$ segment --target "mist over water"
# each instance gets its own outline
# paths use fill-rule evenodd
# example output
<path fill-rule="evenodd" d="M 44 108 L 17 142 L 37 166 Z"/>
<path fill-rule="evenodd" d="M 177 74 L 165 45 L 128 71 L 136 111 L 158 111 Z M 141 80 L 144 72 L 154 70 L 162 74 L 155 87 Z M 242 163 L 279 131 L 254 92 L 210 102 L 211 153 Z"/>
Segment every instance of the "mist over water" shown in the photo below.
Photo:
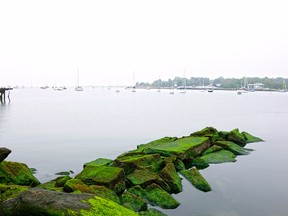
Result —
<path fill-rule="evenodd" d="M 84 163 L 102 157 L 113 159 L 118 155 L 128 150 L 135 149 L 136 145 L 148 142 L 166 136 L 184 136 L 208 126 L 212 126 L 220 130 L 229 131 L 236 128 L 262 138 L 266 142 L 248 144 L 247 148 L 255 149 L 249 155 L 237 157 L 237 162 L 217 165 L 212 165 L 206 169 L 200 171 L 212 187 L 212 191 L 207 193 L 196 190 L 190 183 L 183 179 L 183 192 L 174 196 L 181 204 L 176 210 L 162 210 L 169 215 L 226 216 L 269 215 L 286 216 L 288 211 L 285 205 L 288 199 L 287 177 L 288 151 L 287 139 L 288 105 L 288 93 L 268 92 L 257 92 L 238 95 L 234 92 L 216 91 L 212 93 L 196 91 L 188 91 L 184 95 L 176 91 L 174 95 L 170 95 L 168 90 L 163 90 L 159 93 L 154 90 L 139 90 L 135 93 L 121 89 L 120 93 L 102 88 L 92 89 L 87 88 L 82 92 L 75 92 L 73 88 L 60 92 L 49 89 L 45 90 L 37 89 L 21 89 L 12 91 L 10 97 L 12 101 L 0 105 L 0 146 L 5 146 L 13 151 L 6 160 L 22 162 L 38 170 L 36 176 L 42 183 L 55 178 L 54 173 L 68 170 L 73 170 L 76 174 L 80 172 Z"/>

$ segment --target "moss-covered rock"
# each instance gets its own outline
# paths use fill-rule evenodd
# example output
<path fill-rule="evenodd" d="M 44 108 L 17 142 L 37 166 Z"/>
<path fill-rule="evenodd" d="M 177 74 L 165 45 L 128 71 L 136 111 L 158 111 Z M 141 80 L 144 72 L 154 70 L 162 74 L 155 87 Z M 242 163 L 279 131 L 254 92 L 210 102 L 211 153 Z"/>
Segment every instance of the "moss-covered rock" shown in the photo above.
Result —
<path fill-rule="evenodd" d="M 55 173 L 55 175 L 68 176 L 70 175 L 70 172 L 68 171 L 63 171 Z"/>
<path fill-rule="evenodd" d="M 59 192 L 51 191 L 40 189 L 31 189 L 22 193 L 17 197 L 0 203 L 1 216 L 21 216 L 25 215 L 34 216 L 64 216 L 73 216 L 77 215 L 82 216 L 90 216 L 95 215 L 104 216 L 113 216 L 117 215 L 122 216 L 134 216 L 139 215 L 134 212 L 117 204 L 117 203 L 98 197 L 91 194 L 74 194 Z"/>
<path fill-rule="evenodd" d="M 218 141 L 214 144 L 218 146 L 219 146 L 224 149 L 231 151 L 233 154 L 238 155 L 246 155 L 250 153 L 244 148 L 243 147 L 236 144 L 230 141 Z"/>
<path fill-rule="evenodd" d="M 184 170 L 180 171 L 181 175 L 182 175 L 196 188 L 202 191 L 206 192 L 211 191 L 211 188 L 209 184 L 200 173 L 196 168 L 193 168 L 189 170 Z"/>
<path fill-rule="evenodd" d="M 55 187 L 63 187 L 68 180 L 73 179 L 69 176 L 62 176 L 55 179 Z"/>
<path fill-rule="evenodd" d="M 208 148 L 210 147 L 210 143 L 209 138 L 205 137 L 186 137 L 184 138 L 178 139 L 172 142 L 167 143 L 160 145 L 152 146 L 144 150 L 145 153 L 150 154 L 157 153 L 163 156 L 168 157 L 175 155 L 180 159 L 182 160 L 199 155 Z"/>
<path fill-rule="evenodd" d="M 168 184 L 157 174 L 153 172 L 146 170 L 135 170 L 135 171 L 126 177 L 126 182 L 128 187 L 139 185 L 144 188 L 153 183 L 154 183 L 162 187 L 164 190 L 169 191 L 170 191 L 170 188 Z"/>
<path fill-rule="evenodd" d="M 167 214 L 165 214 L 162 212 L 156 209 L 150 208 L 145 211 L 143 211 L 139 212 L 139 215 L 142 216 L 167 216 Z"/>
<path fill-rule="evenodd" d="M 116 167 L 96 166 L 86 166 L 81 173 L 76 176 L 75 178 L 80 180 L 84 182 L 85 184 L 90 185 L 102 185 L 107 187 L 113 190 L 118 194 L 123 192 L 125 189 L 125 185 L 124 170 L 121 168 Z"/>
<path fill-rule="evenodd" d="M 179 159 L 177 159 L 174 163 L 176 170 L 177 171 L 179 171 L 185 169 L 185 165 L 183 161 Z"/>
<path fill-rule="evenodd" d="M 127 191 L 126 191 L 122 194 L 121 199 L 121 204 L 125 207 L 130 209 L 136 212 L 143 211 L 145 211 L 147 208 L 147 203 L 141 198 Z"/>
<path fill-rule="evenodd" d="M 152 147 L 158 146 L 168 143 L 173 142 L 179 138 L 176 137 L 166 137 L 156 140 L 150 142 L 146 144 L 142 144 L 137 146 L 137 150 L 138 152 L 142 152 L 146 149 Z"/>
<path fill-rule="evenodd" d="M 125 174 L 127 175 L 133 172 L 137 169 L 142 169 L 149 170 L 153 172 L 157 172 L 161 169 L 163 165 L 163 161 L 162 157 L 158 154 L 154 154 L 134 153 L 128 153 L 118 156 L 114 161 L 114 166 L 120 167 L 124 169 L 125 170 Z"/>
<path fill-rule="evenodd" d="M 31 171 L 27 165 L 22 163 L 14 162 L 4 161 L 0 163 L 0 183 L 27 186 L 35 186 L 39 184 L 41 183 L 34 177 Z"/>
<path fill-rule="evenodd" d="M 236 161 L 236 157 L 232 152 L 225 150 L 221 150 L 219 151 L 202 156 L 201 159 L 205 160 L 207 163 L 212 164 L 216 164 L 228 162 L 234 162 Z"/>
<path fill-rule="evenodd" d="M 198 169 L 204 169 L 208 167 L 209 167 L 209 163 L 206 162 L 206 161 L 199 157 L 195 158 L 194 157 L 191 161 L 189 166 L 186 166 L 187 169 L 192 168 L 190 167 L 194 166 Z"/>
<path fill-rule="evenodd" d="M 254 136 L 248 133 L 243 131 L 242 133 L 246 141 L 246 143 L 261 142 L 263 141 L 261 138 Z"/>
<path fill-rule="evenodd" d="M 155 184 L 152 184 L 150 185 L 144 189 L 145 193 L 145 197 L 149 202 L 151 205 L 155 205 L 165 209 L 172 209 L 176 208 L 181 204 L 176 200 L 168 193 L 159 186 Z"/>
<path fill-rule="evenodd" d="M 84 193 L 92 193 L 92 189 L 82 181 L 78 179 L 71 179 L 69 180 L 64 184 L 63 191 L 68 192 L 73 192 L 78 191 Z"/>
<path fill-rule="evenodd" d="M 105 199 L 110 200 L 119 204 L 120 204 L 120 200 L 116 193 L 110 189 L 104 186 L 95 185 L 91 185 L 90 188 L 93 194 L 95 194 L 97 196 L 101 197 Z"/>
<path fill-rule="evenodd" d="M 27 186 L 12 185 L 8 185 L 0 184 L 0 202 L 2 202 L 8 199 L 14 198 L 18 196 L 18 195 L 26 190 L 27 190 L 31 187 Z"/>
<path fill-rule="evenodd" d="M 160 177 L 169 185 L 170 189 L 170 193 L 178 193 L 182 191 L 182 188 L 181 179 L 178 174 L 173 163 L 168 163 L 161 171 L 159 174 Z"/>
<path fill-rule="evenodd" d="M 63 192 L 63 188 L 62 186 L 60 187 L 55 187 L 56 181 L 57 180 L 55 179 L 53 180 L 52 180 L 48 182 L 38 185 L 37 184 L 37 188 L 41 188 L 43 189 L 50 190 L 54 191 Z M 62 177 L 58 177 L 57 179 L 60 178 Z"/>
<path fill-rule="evenodd" d="M 98 159 L 88 162 L 83 165 L 84 169 L 86 166 L 108 166 L 112 164 L 113 160 L 104 158 L 98 158 Z"/>
<path fill-rule="evenodd" d="M 243 134 L 239 132 L 239 129 L 235 129 L 231 131 L 228 136 L 227 141 L 230 141 L 235 143 L 243 147 L 246 145 L 246 141 L 244 136 Z"/>
<path fill-rule="evenodd" d="M 212 153 L 218 151 L 222 149 L 222 147 L 217 145 L 215 145 L 211 146 L 211 147 L 204 151 L 202 155 L 204 155 Z"/>
<path fill-rule="evenodd" d="M 1 147 L 0 150 L 0 164 L 6 157 L 7 159 L 8 155 L 12 152 L 11 150 L 4 147 Z"/>

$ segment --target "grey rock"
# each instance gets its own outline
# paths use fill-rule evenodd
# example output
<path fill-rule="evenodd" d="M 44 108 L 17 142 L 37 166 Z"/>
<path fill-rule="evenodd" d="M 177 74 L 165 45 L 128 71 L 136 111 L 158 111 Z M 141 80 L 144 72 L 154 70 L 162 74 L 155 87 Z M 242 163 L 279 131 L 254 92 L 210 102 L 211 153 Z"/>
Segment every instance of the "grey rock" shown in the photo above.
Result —
<path fill-rule="evenodd" d="M 4 147 L 1 147 L 0 150 L 0 164 L 6 157 L 7 159 L 7 157 L 12 151 L 11 150 Z"/>

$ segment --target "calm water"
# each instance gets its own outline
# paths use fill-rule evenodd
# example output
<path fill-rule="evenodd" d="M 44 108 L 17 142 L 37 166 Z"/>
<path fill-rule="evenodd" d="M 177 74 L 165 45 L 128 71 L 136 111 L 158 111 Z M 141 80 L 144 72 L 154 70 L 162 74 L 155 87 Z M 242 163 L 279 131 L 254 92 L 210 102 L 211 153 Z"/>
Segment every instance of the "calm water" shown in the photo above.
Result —
<path fill-rule="evenodd" d="M 250 155 L 237 157 L 237 162 L 211 166 L 201 172 L 210 184 L 213 192 L 203 193 L 193 188 L 187 181 L 183 179 L 184 191 L 174 196 L 182 204 L 175 210 L 168 210 L 164 212 L 170 215 L 221 216 L 267 216 L 284 216 L 288 215 L 286 204 L 288 200 L 287 174 L 288 154 L 287 134 L 288 112 L 288 93 L 280 93 L 258 92 L 239 95 L 234 92 L 215 91 L 211 93 L 195 91 L 188 91 L 185 95 L 178 92 L 171 96 L 166 90 L 158 93 L 154 90 L 139 90 L 135 93 L 123 90 L 117 94 L 114 90 L 98 89 L 86 89 L 82 92 L 77 92 L 70 90 L 59 92 L 51 90 L 30 89 L 12 90 L 11 95 L 12 102 L 0 105 L 0 146 L 5 146 L 13 151 L 7 160 L 23 162 L 38 170 L 37 177 L 40 181 L 44 182 L 55 178 L 54 173 L 61 171 L 72 170 L 76 173 L 80 172 L 84 163 L 100 157 L 104 157 L 113 159 L 123 152 L 136 148 L 136 145 L 166 136 L 184 136 L 208 126 L 212 126 L 220 130 L 231 130 L 235 128 L 247 131 L 266 140 L 266 142 L 247 145 L 255 150 Z"/>

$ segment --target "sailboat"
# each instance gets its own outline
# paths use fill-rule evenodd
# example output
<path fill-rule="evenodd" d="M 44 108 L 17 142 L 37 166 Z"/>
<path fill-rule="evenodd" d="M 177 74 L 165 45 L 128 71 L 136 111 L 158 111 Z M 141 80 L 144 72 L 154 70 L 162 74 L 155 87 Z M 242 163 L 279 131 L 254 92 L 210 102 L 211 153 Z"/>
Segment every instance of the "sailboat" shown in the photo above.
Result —
<path fill-rule="evenodd" d="M 135 73 L 133 70 L 133 84 L 131 92 L 136 92 L 135 79 Z"/>
<path fill-rule="evenodd" d="M 157 92 L 161 92 L 161 81 L 160 76 L 158 82 L 158 87 Z"/>
<path fill-rule="evenodd" d="M 79 84 L 79 70 L 78 68 L 77 75 L 77 86 L 75 87 L 75 91 L 83 91 L 83 86 L 82 88 Z"/>
<path fill-rule="evenodd" d="M 184 79 L 184 90 L 181 90 L 180 93 L 186 93 L 186 85 L 185 72 L 184 73 L 184 77 L 183 75 Z"/>
<path fill-rule="evenodd" d="M 281 90 L 278 91 L 281 92 L 284 93 L 282 92 L 287 92 L 287 89 L 285 80 L 283 80 L 283 86 Z"/>

